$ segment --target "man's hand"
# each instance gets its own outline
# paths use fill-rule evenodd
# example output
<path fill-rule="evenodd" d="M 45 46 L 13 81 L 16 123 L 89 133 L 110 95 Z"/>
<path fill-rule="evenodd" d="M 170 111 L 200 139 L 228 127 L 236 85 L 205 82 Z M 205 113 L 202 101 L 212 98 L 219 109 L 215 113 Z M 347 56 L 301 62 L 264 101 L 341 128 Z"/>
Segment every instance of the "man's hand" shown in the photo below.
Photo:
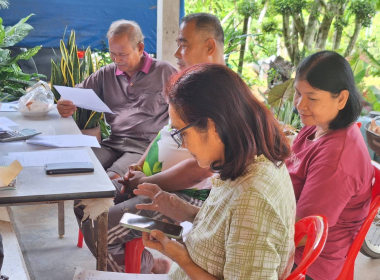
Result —
<path fill-rule="evenodd" d="M 143 172 L 139 171 L 131 171 L 124 175 L 124 176 L 122 180 L 118 180 L 118 182 L 122 184 L 121 193 L 127 192 L 131 192 L 135 189 L 137 189 L 138 185 L 144 183 L 143 178 L 145 178 L 147 177 Z"/>
<path fill-rule="evenodd" d="M 68 100 L 60 99 L 57 103 L 57 107 L 58 111 L 61 116 L 66 118 L 74 114 L 74 113 L 77 109 L 77 108 L 72 102 Z"/>
<path fill-rule="evenodd" d="M 122 184 L 121 193 L 125 193 L 127 191 L 131 192 L 135 189 L 136 189 L 138 185 L 142 183 L 141 178 L 146 177 L 142 170 L 141 166 L 138 165 L 134 163 L 130 165 L 128 171 L 123 177 L 124 178 L 117 181 Z M 136 176 L 135 180 L 133 178 Z"/>

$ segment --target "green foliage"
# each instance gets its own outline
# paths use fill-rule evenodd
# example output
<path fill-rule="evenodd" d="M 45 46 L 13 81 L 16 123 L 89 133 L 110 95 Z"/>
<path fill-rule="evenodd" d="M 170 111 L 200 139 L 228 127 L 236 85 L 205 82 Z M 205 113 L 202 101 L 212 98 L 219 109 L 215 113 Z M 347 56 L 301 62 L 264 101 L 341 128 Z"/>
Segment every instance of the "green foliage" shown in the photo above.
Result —
<path fill-rule="evenodd" d="M 288 13 L 292 14 L 293 13 L 301 13 L 303 8 L 304 9 L 307 5 L 307 1 L 305 0 L 271 0 L 271 3 L 273 8 L 275 12 L 281 14 Z"/>
<path fill-rule="evenodd" d="M 248 17 L 252 16 L 257 15 L 257 14 L 259 10 L 258 4 L 254 1 L 250 0 L 243 0 L 243 1 L 239 3 L 237 10 L 238 13 L 244 17 Z"/>
<path fill-rule="evenodd" d="M 368 103 L 372 106 L 373 110 L 378 111 L 380 111 L 380 105 L 379 101 L 380 97 L 380 90 L 376 87 L 372 85 L 373 86 L 369 86 L 365 92 L 364 91 L 363 96 Z"/>
<path fill-rule="evenodd" d="M 263 22 L 261 27 L 263 32 L 266 33 L 273 33 L 278 32 L 278 24 L 275 20 L 271 19 Z"/>
<path fill-rule="evenodd" d="M 371 24 L 372 20 L 376 13 L 376 9 L 375 4 L 370 1 L 366 0 L 356 0 L 352 1 L 349 9 L 356 17 L 359 22 L 365 27 L 369 27 Z"/>
<path fill-rule="evenodd" d="M 95 72 L 96 69 L 93 63 L 90 46 L 86 49 L 83 60 L 79 62 L 77 46 L 75 42 L 75 31 L 72 30 L 66 45 L 62 39 L 60 42 L 60 51 L 62 56 L 61 61 L 57 60 L 58 61 L 51 60 L 51 86 L 56 85 L 74 87 L 85 79 L 90 75 Z M 74 113 L 73 117 L 79 128 L 83 129 L 96 127 L 103 118 L 103 113 L 87 110 L 79 107 L 78 110 Z M 52 88 L 56 101 L 60 99 L 59 93 L 53 88 Z"/>
<path fill-rule="evenodd" d="M 16 56 L 12 57 L 10 55 L 10 51 L 3 48 L 12 46 L 24 39 L 33 28 L 28 24 L 25 23 L 33 14 L 20 20 L 16 25 L 12 26 L 4 27 L 2 19 L 0 17 L 0 100 L 9 102 L 17 100 L 26 93 L 25 88 L 33 86 L 37 82 L 39 78 L 47 78 L 43 75 L 33 74 L 26 74 L 21 71 L 17 64 L 18 60 L 29 59 L 33 56 L 40 50 L 40 46 L 30 49 Z"/>

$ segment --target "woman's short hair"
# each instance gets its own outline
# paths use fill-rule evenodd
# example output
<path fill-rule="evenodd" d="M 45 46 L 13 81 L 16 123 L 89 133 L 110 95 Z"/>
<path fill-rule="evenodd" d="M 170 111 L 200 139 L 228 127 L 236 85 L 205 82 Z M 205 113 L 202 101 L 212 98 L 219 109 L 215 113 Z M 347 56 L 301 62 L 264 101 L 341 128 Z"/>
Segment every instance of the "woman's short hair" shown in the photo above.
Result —
<path fill-rule="evenodd" d="M 291 151 L 286 138 L 279 125 L 269 110 L 258 100 L 240 77 L 226 66 L 214 64 L 199 64 L 190 67 L 172 77 L 169 81 L 166 88 L 166 95 L 170 104 L 182 120 L 187 124 L 197 123 L 194 127 L 201 132 L 207 130 L 208 118 L 214 122 L 220 138 L 225 146 L 225 163 L 214 162 L 210 165 L 212 170 L 219 173 L 222 180 L 230 179 L 234 180 L 244 172 L 248 164 L 252 162 L 255 156 L 263 155 L 276 165 L 282 164 Z"/>
<path fill-rule="evenodd" d="M 314 88 L 330 92 L 332 97 L 334 98 L 338 97 L 343 90 L 347 90 L 349 94 L 347 102 L 344 108 L 340 110 L 337 116 L 329 125 L 330 129 L 335 130 L 348 127 L 351 124 L 356 121 L 361 112 L 362 106 L 362 97 L 358 91 L 355 82 L 352 70 L 346 59 L 336 52 L 330 51 L 320 51 L 309 56 L 302 60 L 297 69 L 296 76 L 296 80 L 302 80 L 306 81 Z"/>
<path fill-rule="evenodd" d="M 141 30 L 140 26 L 134 21 L 126 20 L 122 19 L 116 21 L 111 24 L 107 33 L 107 39 L 109 39 L 113 36 L 117 36 L 123 34 L 127 35 L 131 44 L 133 48 L 137 47 L 137 46 L 140 42 L 144 42 L 144 37 Z"/>

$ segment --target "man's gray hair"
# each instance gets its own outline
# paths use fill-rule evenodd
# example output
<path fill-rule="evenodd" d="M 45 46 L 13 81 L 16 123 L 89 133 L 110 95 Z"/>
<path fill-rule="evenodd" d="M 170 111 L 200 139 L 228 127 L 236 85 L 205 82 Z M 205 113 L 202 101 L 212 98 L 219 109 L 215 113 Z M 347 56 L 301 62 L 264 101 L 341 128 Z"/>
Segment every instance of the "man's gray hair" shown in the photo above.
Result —
<path fill-rule="evenodd" d="M 134 48 L 135 47 L 139 44 L 139 43 L 144 41 L 144 37 L 141 30 L 140 26 L 134 21 L 126 20 L 122 19 L 112 23 L 107 33 L 107 37 L 108 39 L 114 36 L 118 36 L 119 35 L 124 34 L 128 35 L 130 42 Z"/>

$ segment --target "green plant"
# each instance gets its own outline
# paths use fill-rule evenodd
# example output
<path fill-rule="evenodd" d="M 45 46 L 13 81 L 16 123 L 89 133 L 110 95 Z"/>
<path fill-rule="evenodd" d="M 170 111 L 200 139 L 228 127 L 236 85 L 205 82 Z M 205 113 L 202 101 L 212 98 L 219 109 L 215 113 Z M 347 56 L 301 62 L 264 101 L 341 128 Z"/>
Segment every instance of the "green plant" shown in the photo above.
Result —
<path fill-rule="evenodd" d="M 292 126 L 297 129 L 301 128 L 301 122 L 298 114 L 295 113 L 293 109 L 293 101 L 292 103 L 294 92 L 294 80 L 293 78 L 273 87 L 268 93 L 268 97 L 267 101 L 277 120 L 283 122 L 283 124 L 288 124 Z"/>
<path fill-rule="evenodd" d="M 62 56 L 61 60 L 56 62 L 52 58 L 51 62 L 52 66 L 51 79 L 52 90 L 55 96 L 56 101 L 60 99 L 60 95 L 53 87 L 53 85 L 58 85 L 70 87 L 74 87 L 81 82 L 98 69 L 97 59 L 94 64 L 92 56 L 90 46 L 86 50 L 83 58 L 80 62 L 78 55 L 78 49 L 75 40 L 75 31 L 72 30 L 66 45 L 62 39 L 60 42 L 60 51 Z M 103 113 L 87 110 L 82 108 L 78 108 L 73 117 L 79 128 L 84 129 L 96 127 L 103 119 Z M 105 123 L 100 126 L 106 128 Z"/>
<path fill-rule="evenodd" d="M 39 78 L 46 78 L 46 76 L 37 74 L 26 74 L 18 67 L 17 62 L 18 60 L 29 59 L 37 53 L 42 46 L 38 46 L 28 50 L 16 56 L 12 57 L 10 55 L 10 50 L 4 48 L 13 46 L 27 36 L 29 32 L 34 28 L 25 22 L 34 14 L 32 14 L 20 20 L 16 25 L 4 27 L 2 24 L 3 22 L 1 17 L 0 20 L 0 101 L 12 101 L 17 100 L 26 93 L 25 88 L 33 86 L 37 82 Z"/>

